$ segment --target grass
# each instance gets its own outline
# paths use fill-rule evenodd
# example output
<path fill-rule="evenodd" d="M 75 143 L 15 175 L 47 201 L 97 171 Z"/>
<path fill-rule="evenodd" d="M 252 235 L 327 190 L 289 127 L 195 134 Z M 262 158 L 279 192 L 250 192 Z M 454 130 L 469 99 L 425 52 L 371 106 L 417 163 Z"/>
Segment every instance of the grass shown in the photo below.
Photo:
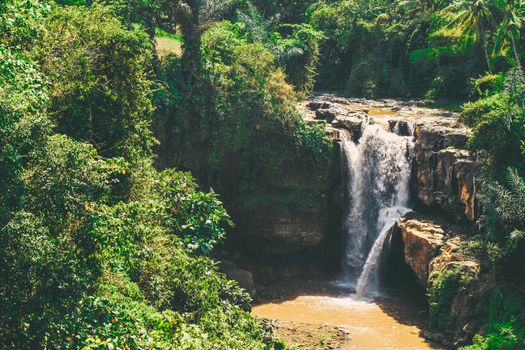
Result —
<path fill-rule="evenodd" d="M 169 54 L 173 54 L 179 57 L 182 55 L 182 39 L 180 35 L 171 33 L 157 27 L 155 31 L 155 37 L 157 44 L 157 51 L 160 56 Z"/>

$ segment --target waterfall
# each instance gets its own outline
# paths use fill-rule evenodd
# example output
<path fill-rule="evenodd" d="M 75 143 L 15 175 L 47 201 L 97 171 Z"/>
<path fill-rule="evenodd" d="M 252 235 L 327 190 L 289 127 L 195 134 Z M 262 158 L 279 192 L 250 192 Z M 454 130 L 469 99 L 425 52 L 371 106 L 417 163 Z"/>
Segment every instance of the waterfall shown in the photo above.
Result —
<path fill-rule="evenodd" d="M 377 291 L 378 284 L 377 275 L 382 249 L 387 238 L 389 229 L 397 219 L 409 211 L 409 192 L 411 171 L 410 160 L 413 144 L 413 136 L 402 136 L 389 132 L 379 125 L 365 125 L 362 131 L 362 135 L 358 143 L 353 142 L 348 136 L 342 140 L 342 150 L 347 172 L 347 195 L 349 203 L 343 229 L 346 235 L 346 248 L 344 260 L 344 283 L 356 288 L 359 294 Z"/>

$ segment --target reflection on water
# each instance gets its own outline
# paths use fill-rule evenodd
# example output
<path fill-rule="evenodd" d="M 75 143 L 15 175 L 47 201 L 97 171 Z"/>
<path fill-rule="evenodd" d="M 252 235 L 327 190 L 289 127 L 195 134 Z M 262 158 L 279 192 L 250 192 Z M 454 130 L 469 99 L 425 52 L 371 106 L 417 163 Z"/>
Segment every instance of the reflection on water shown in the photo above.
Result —
<path fill-rule="evenodd" d="M 354 295 L 346 296 L 330 296 L 302 295 L 293 299 L 278 303 L 267 303 L 254 307 L 253 314 L 259 317 L 297 322 L 317 324 L 325 324 L 344 327 L 349 331 L 352 340 L 343 346 L 344 350 L 356 349 L 363 350 L 392 350 L 396 349 L 409 350 L 432 349 L 443 349 L 425 341 L 420 335 L 421 316 L 416 309 L 399 308 L 391 298 L 379 301 L 368 301 L 358 298 Z"/>

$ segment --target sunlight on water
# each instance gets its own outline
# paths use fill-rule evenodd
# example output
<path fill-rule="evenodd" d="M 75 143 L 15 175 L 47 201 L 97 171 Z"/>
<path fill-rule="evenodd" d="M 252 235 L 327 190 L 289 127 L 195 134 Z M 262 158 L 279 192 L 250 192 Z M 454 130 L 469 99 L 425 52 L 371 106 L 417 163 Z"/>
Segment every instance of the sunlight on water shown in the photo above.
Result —
<path fill-rule="evenodd" d="M 377 275 L 383 244 L 388 234 L 388 230 L 397 219 L 409 211 L 409 192 L 411 172 L 410 157 L 413 146 L 413 138 L 398 135 L 388 131 L 378 125 L 364 125 L 362 135 L 357 143 L 345 136 L 342 141 L 343 161 L 346 168 L 348 209 L 343 229 L 346 235 L 346 252 L 343 263 L 344 272 L 339 284 L 356 288 L 361 296 L 379 295 L 379 283 Z"/>
<path fill-rule="evenodd" d="M 254 307 L 253 314 L 260 317 L 313 324 L 325 324 L 343 327 L 349 331 L 351 340 L 342 347 L 343 350 L 409 350 L 442 349 L 429 343 L 420 336 L 421 328 L 413 321 L 419 317 L 417 310 L 412 310 L 410 315 L 400 314 L 392 311 L 388 303 L 394 303 L 394 301 L 385 300 L 381 302 L 373 302 L 364 300 L 353 295 L 341 297 L 303 295 L 294 299 L 280 303 L 269 303 Z"/>

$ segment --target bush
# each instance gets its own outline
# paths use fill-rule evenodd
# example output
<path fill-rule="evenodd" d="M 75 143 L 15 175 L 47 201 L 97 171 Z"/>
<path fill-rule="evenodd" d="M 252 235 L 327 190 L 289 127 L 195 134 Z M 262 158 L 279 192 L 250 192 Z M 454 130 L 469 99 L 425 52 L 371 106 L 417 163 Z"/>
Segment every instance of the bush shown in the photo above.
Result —
<path fill-rule="evenodd" d="M 97 275 L 99 265 L 86 259 L 89 255 L 83 254 L 88 249 L 89 245 L 67 239 L 67 233 L 59 235 L 55 232 L 51 232 L 44 224 L 42 219 L 28 212 L 20 211 L 0 230 L 0 306 L 2 310 L 0 317 L 0 334 L 3 340 L 0 348 L 5 349 L 17 348 L 22 349 L 41 348 L 49 335 L 49 326 L 77 306 L 77 299 L 87 291 Z"/>
<path fill-rule="evenodd" d="M 487 327 L 484 335 L 479 334 L 474 337 L 472 345 L 463 347 L 460 350 L 506 350 L 519 349 L 525 346 L 525 315 L 523 311 L 523 298 L 517 292 L 502 291 L 497 289 L 492 292 L 487 308 L 484 304 L 483 309 L 488 310 L 484 316 Z"/>
<path fill-rule="evenodd" d="M 44 149 L 31 155 L 33 159 L 28 166 L 27 170 L 21 176 L 25 186 L 24 201 L 25 206 L 42 217 L 51 228 L 62 229 L 72 217 L 80 217 L 85 215 L 87 207 L 90 203 L 109 200 L 110 190 L 110 175 L 115 170 L 110 162 L 100 159 L 95 150 L 91 145 L 74 141 L 64 135 L 55 135 L 50 137 Z"/>
<path fill-rule="evenodd" d="M 499 93 L 477 101 L 464 104 L 461 113 L 461 118 L 465 123 L 473 128 L 473 133 L 469 141 L 469 146 L 473 151 L 482 155 L 492 174 L 499 174 L 509 166 L 515 164 L 520 164 L 523 159 L 521 152 L 521 140 L 525 139 L 525 125 L 521 115 L 516 110 L 507 93 Z"/>
<path fill-rule="evenodd" d="M 198 191 L 198 187 L 193 178 L 189 173 L 176 172 L 175 170 L 167 170 L 162 173 L 159 185 L 159 190 L 162 196 L 167 202 L 166 208 L 168 217 L 166 221 L 166 225 L 170 231 L 180 236 L 187 248 L 193 251 L 197 251 L 204 254 L 209 254 L 213 249 L 216 244 L 220 243 L 224 240 L 226 233 L 225 229 L 233 224 L 232 223 L 229 216 L 219 200 L 217 194 L 212 191 L 205 193 Z"/>
<path fill-rule="evenodd" d="M 429 326 L 431 330 L 446 332 L 453 326 L 455 321 L 453 317 L 451 308 L 454 298 L 460 293 L 465 291 L 467 287 L 472 280 L 472 276 L 467 266 L 463 266 L 459 263 L 449 267 L 435 276 L 431 276 L 429 290 Z"/>

